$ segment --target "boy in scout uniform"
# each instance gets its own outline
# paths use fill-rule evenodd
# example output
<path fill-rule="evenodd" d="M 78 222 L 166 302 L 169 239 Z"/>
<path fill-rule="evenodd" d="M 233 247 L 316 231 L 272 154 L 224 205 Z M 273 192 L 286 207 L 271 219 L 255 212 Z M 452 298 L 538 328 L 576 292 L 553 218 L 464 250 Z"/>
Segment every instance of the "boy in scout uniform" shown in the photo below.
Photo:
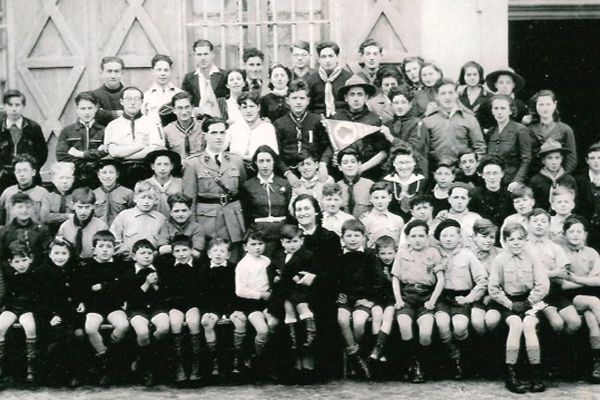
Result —
<path fill-rule="evenodd" d="M 206 143 L 206 149 L 201 153 L 190 157 L 185 161 L 183 181 L 183 193 L 192 198 L 197 222 L 205 228 L 207 240 L 218 237 L 229 239 L 232 244 L 232 260 L 237 261 L 240 257 L 240 244 L 243 238 L 244 226 L 241 204 L 239 200 L 239 187 L 246 179 L 242 157 L 225 152 L 226 134 L 226 123 L 221 118 L 206 118 L 203 123 L 202 128 Z"/>

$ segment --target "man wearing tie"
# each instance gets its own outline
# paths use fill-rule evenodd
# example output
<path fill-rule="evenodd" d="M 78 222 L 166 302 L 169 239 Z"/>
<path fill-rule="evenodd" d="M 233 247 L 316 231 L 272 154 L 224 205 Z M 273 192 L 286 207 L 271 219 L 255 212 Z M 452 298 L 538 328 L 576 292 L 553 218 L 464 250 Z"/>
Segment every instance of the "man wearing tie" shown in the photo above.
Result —
<path fill-rule="evenodd" d="M 205 137 L 206 147 L 203 152 L 189 157 L 185 162 L 183 180 L 183 193 L 192 198 L 197 222 L 203 226 L 206 232 L 207 241 L 217 237 L 229 239 L 233 245 L 231 249 L 231 261 L 236 262 L 241 257 L 241 243 L 243 238 L 244 226 L 241 204 L 239 198 L 239 188 L 246 179 L 242 157 L 225 152 L 226 138 L 226 123 L 220 118 L 208 117 L 203 121 L 202 128 Z"/>

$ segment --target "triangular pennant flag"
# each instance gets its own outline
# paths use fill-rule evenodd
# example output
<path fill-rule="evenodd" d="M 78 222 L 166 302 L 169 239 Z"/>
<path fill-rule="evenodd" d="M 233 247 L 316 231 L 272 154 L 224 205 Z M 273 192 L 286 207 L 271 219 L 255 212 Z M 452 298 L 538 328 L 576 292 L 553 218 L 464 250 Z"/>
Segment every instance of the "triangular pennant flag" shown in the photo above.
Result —
<path fill-rule="evenodd" d="M 380 131 L 380 127 L 361 123 L 341 120 L 323 119 L 322 121 L 327 131 L 334 150 L 336 152 L 342 150 L 368 135 Z"/>

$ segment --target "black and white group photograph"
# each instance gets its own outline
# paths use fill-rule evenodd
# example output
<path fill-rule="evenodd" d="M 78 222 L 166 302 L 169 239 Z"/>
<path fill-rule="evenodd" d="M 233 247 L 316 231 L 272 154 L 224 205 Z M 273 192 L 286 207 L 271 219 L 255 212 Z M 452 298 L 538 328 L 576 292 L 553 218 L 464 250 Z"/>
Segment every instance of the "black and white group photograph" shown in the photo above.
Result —
<path fill-rule="evenodd" d="M 309 399 L 547 399 L 600 400 L 600 115 L 597 108 L 600 85 L 600 0 L 0 0 L 0 369 L 0 396 L 7 399 Z"/>

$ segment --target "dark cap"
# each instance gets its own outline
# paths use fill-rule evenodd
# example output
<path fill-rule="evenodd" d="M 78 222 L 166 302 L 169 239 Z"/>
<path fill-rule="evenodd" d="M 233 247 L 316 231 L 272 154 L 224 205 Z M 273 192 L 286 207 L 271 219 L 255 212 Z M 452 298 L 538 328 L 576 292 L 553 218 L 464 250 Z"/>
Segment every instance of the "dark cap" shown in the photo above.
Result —
<path fill-rule="evenodd" d="M 461 226 L 459 222 L 453 219 L 449 218 L 448 218 L 444 220 L 435 228 L 434 234 L 434 238 L 439 241 L 440 236 L 443 230 L 450 227 L 455 227 L 459 229 L 460 231 L 461 227 Z"/>

